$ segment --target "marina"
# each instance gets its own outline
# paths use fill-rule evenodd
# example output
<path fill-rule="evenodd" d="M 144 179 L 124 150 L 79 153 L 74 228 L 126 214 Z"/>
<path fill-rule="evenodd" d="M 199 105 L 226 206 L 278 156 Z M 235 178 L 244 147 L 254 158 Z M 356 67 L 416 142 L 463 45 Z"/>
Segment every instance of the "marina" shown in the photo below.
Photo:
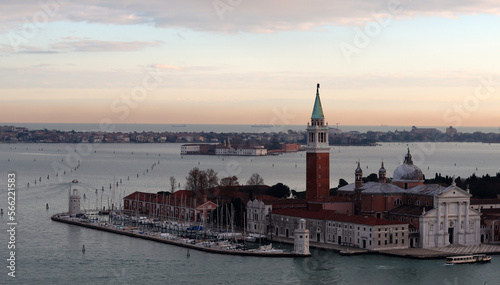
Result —
<path fill-rule="evenodd" d="M 154 233 L 140 231 L 139 228 L 118 226 L 108 223 L 94 223 L 90 222 L 86 219 L 72 218 L 66 215 L 55 214 L 50 218 L 54 221 L 107 232 L 137 238 L 179 246 L 183 247 L 212 253 L 232 255 L 263 257 L 307 257 L 311 254 L 299 254 L 292 252 L 288 252 L 278 249 L 273 249 L 272 246 L 265 246 L 255 249 L 244 249 L 241 245 L 232 243 L 226 240 L 218 241 L 219 242 L 197 240 L 186 238 L 181 238 L 171 234 L 158 232 Z"/>

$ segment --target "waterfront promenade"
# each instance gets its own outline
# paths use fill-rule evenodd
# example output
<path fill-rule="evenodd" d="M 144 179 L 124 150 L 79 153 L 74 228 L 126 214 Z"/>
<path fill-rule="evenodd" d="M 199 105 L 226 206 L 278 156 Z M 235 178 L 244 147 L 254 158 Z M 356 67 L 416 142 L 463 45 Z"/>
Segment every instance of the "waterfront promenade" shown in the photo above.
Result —
<path fill-rule="evenodd" d="M 439 248 L 418 248 L 398 249 L 374 251 L 364 249 L 345 246 L 333 244 L 321 243 L 310 241 L 310 247 L 336 251 L 343 255 L 368 254 L 370 253 L 375 254 L 380 254 L 410 258 L 425 259 L 432 259 L 445 258 L 449 256 L 467 255 L 476 254 L 500 254 L 500 245 L 485 244 L 474 246 L 467 246 L 455 245 Z M 273 237 L 273 242 L 279 242 L 293 244 L 293 238 Z"/>
<path fill-rule="evenodd" d="M 419 258 L 444 258 L 448 256 L 470 255 L 473 254 L 500 254 L 500 245 L 482 244 L 483 245 L 471 246 L 451 245 L 446 247 L 438 248 L 430 248 L 426 249 L 420 248 L 411 248 L 400 250 L 393 250 L 381 251 L 381 253 L 390 255 L 406 257 Z"/>

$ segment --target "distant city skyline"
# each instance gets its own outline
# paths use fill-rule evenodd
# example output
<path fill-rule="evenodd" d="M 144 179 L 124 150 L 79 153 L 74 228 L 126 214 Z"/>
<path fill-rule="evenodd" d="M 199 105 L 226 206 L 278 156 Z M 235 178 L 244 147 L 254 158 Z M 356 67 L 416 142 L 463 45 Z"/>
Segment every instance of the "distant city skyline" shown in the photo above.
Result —
<path fill-rule="evenodd" d="M 81 1 L 74 3 L 64 0 L 46 0 L 38 2 L 22 0 L 1 3 L 0 28 L 0 123 L 98 123 L 102 121 L 117 124 L 256 124 L 305 125 L 309 120 L 317 82 L 321 84 L 320 92 L 325 116 L 331 126 L 344 125 L 489 126 L 500 126 L 500 73 L 497 68 L 500 64 L 500 29 L 500 9 L 494 1 L 482 0 L 460 2 L 408 1 L 316 1 L 312 2 L 300 1 L 193 0 L 187 1 Z"/>

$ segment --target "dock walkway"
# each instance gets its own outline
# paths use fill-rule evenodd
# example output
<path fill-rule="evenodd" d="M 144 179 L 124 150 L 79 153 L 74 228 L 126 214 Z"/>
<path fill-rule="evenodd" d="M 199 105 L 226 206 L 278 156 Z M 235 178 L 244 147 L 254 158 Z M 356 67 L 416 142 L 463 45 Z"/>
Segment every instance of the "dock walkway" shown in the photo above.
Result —
<path fill-rule="evenodd" d="M 500 254 L 500 245 L 483 244 L 481 245 L 473 246 L 451 245 L 446 247 L 436 248 L 412 248 L 397 250 L 390 250 L 380 251 L 380 253 L 389 255 L 407 257 L 426 259 L 439 258 L 444 258 L 450 256 L 466 255 L 479 254 L 483 253 L 486 254 Z"/>
<path fill-rule="evenodd" d="M 347 255 L 364 254 L 372 252 L 370 250 L 352 247 L 333 244 L 311 241 L 309 242 L 310 246 L 310 247 L 331 250 Z M 291 238 L 279 237 L 273 237 L 273 243 L 276 242 L 280 242 L 289 244 L 293 244 L 293 239 Z"/>
<path fill-rule="evenodd" d="M 424 259 L 433 259 L 444 258 L 450 256 L 480 254 L 482 253 L 487 254 L 500 254 L 500 245 L 485 244 L 474 246 L 469 246 L 453 245 L 441 248 L 412 248 L 402 249 L 380 250 L 376 251 L 346 246 L 310 241 L 310 247 L 315 248 L 319 248 L 327 250 L 332 250 L 344 255 L 351 255 L 372 253 L 411 258 Z M 273 242 L 280 242 L 289 244 L 293 244 L 293 239 L 281 237 L 273 237 Z"/>

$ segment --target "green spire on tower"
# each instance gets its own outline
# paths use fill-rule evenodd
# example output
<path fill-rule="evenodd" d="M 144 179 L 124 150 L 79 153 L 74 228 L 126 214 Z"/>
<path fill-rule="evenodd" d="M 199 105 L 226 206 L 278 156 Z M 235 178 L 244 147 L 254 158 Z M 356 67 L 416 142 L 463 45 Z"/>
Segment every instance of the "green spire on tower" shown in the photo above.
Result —
<path fill-rule="evenodd" d="M 311 118 L 314 119 L 325 119 L 319 95 L 319 89 L 320 85 L 318 82 L 317 86 L 317 90 L 316 97 L 312 114 Z"/>

